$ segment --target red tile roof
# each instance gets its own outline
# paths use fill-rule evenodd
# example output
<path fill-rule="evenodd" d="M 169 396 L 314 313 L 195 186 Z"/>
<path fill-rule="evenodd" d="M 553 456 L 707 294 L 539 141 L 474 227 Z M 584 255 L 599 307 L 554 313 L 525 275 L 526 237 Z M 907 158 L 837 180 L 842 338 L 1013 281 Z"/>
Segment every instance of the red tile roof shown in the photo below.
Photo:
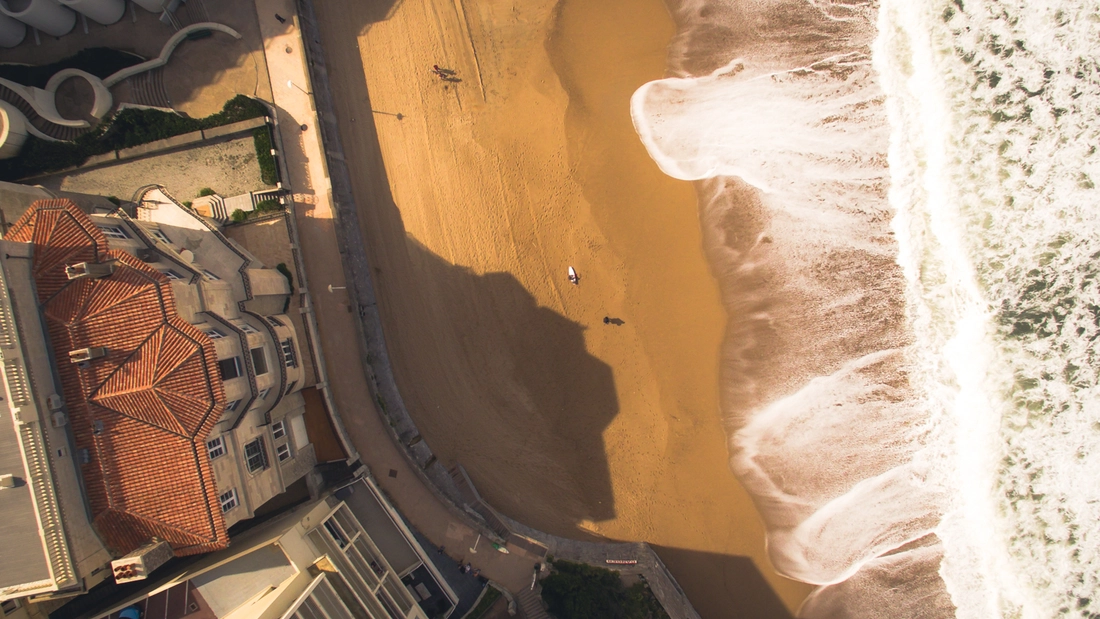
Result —
<path fill-rule="evenodd" d="M 178 316 L 168 278 L 126 252 L 109 249 L 105 236 L 83 211 L 67 199 L 35 202 L 6 235 L 7 240 L 34 244 L 33 271 L 77 448 L 88 451 L 90 461 L 80 466 L 95 525 L 105 543 L 119 555 L 128 553 L 155 536 L 169 542 L 177 556 L 207 552 L 228 546 L 228 539 L 205 442 L 227 403 L 211 340 Z M 115 271 L 109 277 L 69 280 L 64 270 L 68 264 L 117 260 Z M 68 361 L 68 351 L 105 345 L 109 353 L 81 367 Z"/>

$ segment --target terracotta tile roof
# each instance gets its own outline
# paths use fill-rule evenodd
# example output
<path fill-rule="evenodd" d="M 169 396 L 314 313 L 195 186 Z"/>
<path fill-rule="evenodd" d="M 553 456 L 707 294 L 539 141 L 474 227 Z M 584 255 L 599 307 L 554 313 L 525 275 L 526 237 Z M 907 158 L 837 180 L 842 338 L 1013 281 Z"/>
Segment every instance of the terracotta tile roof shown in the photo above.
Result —
<path fill-rule="evenodd" d="M 88 451 L 89 461 L 80 466 L 95 525 L 107 546 L 120 555 L 128 553 L 155 536 L 168 541 L 177 555 L 195 554 L 224 548 L 229 541 L 205 444 L 226 403 L 212 341 L 177 315 L 169 279 L 124 251 L 109 249 L 105 236 L 83 211 L 67 199 L 35 202 L 6 235 L 6 240 L 34 243 L 33 270 L 40 304 L 45 317 L 77 449 Z M 81 262 L 99 262 L 116 259 L 115 273 L 107 277 L 69 280 L 64 267 Z M 97 346 L 108 347 L 107 357 L 95 359 L 82 368 L 68 361 L 68 351 Z"/>

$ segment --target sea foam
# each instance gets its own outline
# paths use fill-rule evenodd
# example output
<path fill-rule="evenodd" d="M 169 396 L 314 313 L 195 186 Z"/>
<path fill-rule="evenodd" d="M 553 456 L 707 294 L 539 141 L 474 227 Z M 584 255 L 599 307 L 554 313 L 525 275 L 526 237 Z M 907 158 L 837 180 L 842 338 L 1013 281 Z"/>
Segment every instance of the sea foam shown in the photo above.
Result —
<path fill-rule="evenodd" d="M 1100 33 L 1097 3 L 1041 2 L 870 2 L 686 0 L 671 7 L 681 29 L 669 51 L 671 77 L 642 86 L 630 104 L 635 127 L 654 160 L 668 175 L 697 182 L 705 242 L 731 318 L 723 358 L 723 410 L 730 432 L 731 466 L 753 497 L 767 526 L 770 555 L 778 572 L 823 586 L 804 604 L 803 617 L 876 617 L 889 599 L 894 617 L 1093 616 L 1100 568 L 1096 539 L 1100 486 L 1094 472 L 1100 456 L 1098 373 L 1100 217 L 1095 207 L 1100 107 L 1100 66 L 1092 58 Z"/>

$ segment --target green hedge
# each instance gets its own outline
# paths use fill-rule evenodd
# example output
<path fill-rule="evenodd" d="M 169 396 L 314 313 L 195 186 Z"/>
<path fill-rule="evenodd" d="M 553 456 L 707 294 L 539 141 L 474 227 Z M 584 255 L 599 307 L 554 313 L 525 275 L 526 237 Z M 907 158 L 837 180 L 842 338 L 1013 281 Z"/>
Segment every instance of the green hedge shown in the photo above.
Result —
<path fill-rule="evenodd" d="M 63 69 L 72 68 L 81 70 L 103 79 L 123 69 L 143 62 L 145 59 L 135 54 L 108 48 L 99 47 L 81 50 L 74 55 L 51 64 L 35 66 L 20 64 L 0 64 L 0 77 L 23 85 L 44 88 L 52 76 Z"/>
<path fill-rule="evenodd" d="M 268 109 L 261 103 L 242 94 L 226 102 L 222 111 L 200 119 L 196 119 L 157 110 L 129 108 L 118 113 L 109 120 L 71 142 L 48 142 L 29 136 L 17 157 L 0 161 L 0 180 L 14 181 L 81 165 L 90 157 L 199 130 L 212 128 L 266 115 Z"/>
<path fill-rule="evenodd" d="M 277 184 L 279 179 L 275 158 L 271 153 L 273 147 L 270 130 L 268 126 L 256 128 L 253 133 L 256 152 L 261 174 L 262 183 L 273 186 Z"/>

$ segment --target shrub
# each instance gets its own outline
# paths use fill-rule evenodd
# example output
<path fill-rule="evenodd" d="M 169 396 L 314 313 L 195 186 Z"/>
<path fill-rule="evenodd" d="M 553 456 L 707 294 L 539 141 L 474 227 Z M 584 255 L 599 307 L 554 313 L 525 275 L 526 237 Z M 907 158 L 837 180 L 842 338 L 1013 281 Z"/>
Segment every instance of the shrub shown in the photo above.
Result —
<path fill-rule="evenodd" d="M 102 79 L 107 77 L 122 69 L 135 65 L 146 60 L 136 54 L 108 48 L 100 47 L 81 50 L 74 55 L 51 64 L 35 66 L 19 64 L 0 64 L 0 77 L 28 86 L 45 88 L 50 77 L 63 69 L 73 68 L 85 71 Z"/>
<path fill-rule="evenodd" d="M 666 619 L 667 615 L 643 583 L 639 583 L 626 590 L 619 575 L 611 570 L 565 561 L 558 560 L 553 563 L 553 573 L 543 581 L 542 598 L 548 604 L 550 613 L 561 619 L 587 619 L 596 617 L 610 619 Z"/>
<path fill-rule="evenodd" d="M 275 159 L 271 152 L 273 147 L 271 137 L 270 128 L 267 126 L 256 128 L 253 133 L 256 152 L 261 174 L 261 179 L 264 184 L 273 186 L 277 184 L 279 180 L 277 167 Z"/>
<path fill-rule="evenodd" d="M 231 219 L 236 223 L 243 223 L 247 218 L 247 213 L 240 209 L 235 209 L 231 215 Z"/>
<path fill-rule="evenodd" d="M 226 102 L 222 111 L 201 119 L 194 119 L 177 114 L 155 110 L 127 108 L 94 129 L 83 134 L 71 142 L 49 142 L 29 136 L 17 157 L 0 161 L 0 180 L 14 181 L 81 165 L 90 157 L 202 129 L 211 128 L 266 115 L 264 104 L 243 95 L 239 95 Z"/>
<path fill-rule="evenodd" d="M 276 199 L 268 198 L 257 203 L 255 207 L 256 212 L 263 213 L 281 210 L 283 205 Z"/>
<path fill-rule="evenodd" d="M 212 188 L 206 187 L 201 189 L 198 193 L 198 197 L 203 197 L 215 195 L 216 193 Z"/>

